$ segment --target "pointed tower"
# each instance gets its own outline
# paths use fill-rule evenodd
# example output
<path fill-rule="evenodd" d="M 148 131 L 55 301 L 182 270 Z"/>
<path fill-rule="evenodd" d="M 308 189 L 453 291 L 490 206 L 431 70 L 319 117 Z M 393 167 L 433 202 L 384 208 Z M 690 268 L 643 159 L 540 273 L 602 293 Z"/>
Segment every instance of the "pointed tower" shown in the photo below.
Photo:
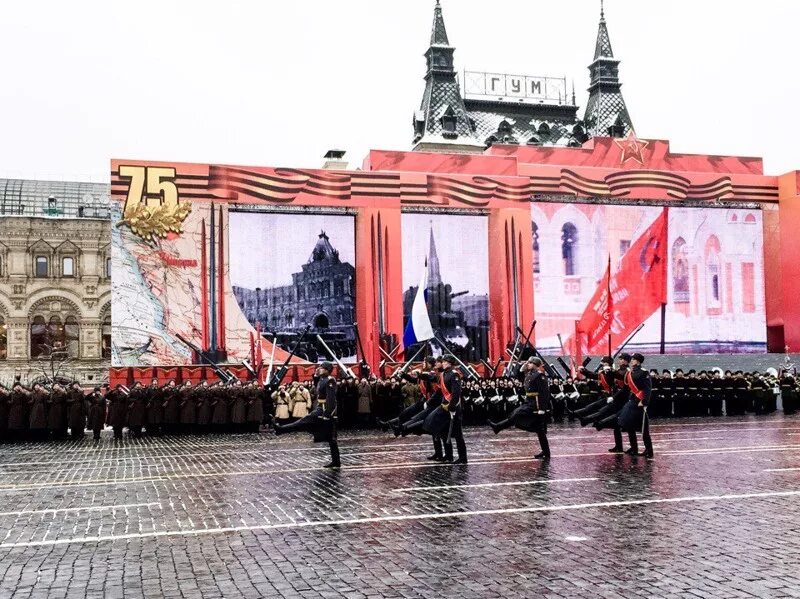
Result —
<path fill-rule="evenodd" d="M 432 288 L 436 287 L 442 283 L 439 260 L 432 228 L 431 226 L 430 235 L 428 262 L 428 288 Z"/>
<path fill-rule="evenodd" d="M 624 137 L 634 128 L 622 94 L 618 70 L 620 61 L 614 58 L 604 13 L 603 0 L 601 0 L 601 15 L 593 63 L 589 67 L 591 79 L 587 104 L 584 120 L 590 133 L 594 136 Z"/>
<path fill-rule="evenodd" d="M 450 46 L 439 0 L 437 0 L 434 12 L 434 17 L 430 45 L 425 55 L 427 67 L 426 86 L 420 109 L 414 114 L 414 150 L 421 151 L 482 152 L 485 147 L 474 138 L 474 127 L 466 111 L 454 65 L 454 47 Z"/>

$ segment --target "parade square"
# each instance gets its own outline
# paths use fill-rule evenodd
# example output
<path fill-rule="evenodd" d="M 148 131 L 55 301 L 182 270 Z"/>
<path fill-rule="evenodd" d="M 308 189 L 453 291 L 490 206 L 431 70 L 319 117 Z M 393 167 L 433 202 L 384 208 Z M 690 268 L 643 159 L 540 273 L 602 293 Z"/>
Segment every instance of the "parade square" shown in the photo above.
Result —
<path fill-rule="evenodd" d="M 740 0 L 629 2 L 617 0 L 452 0 L 299 2 L 140 0 L 136 3 L 38 1 L 3 6 L 0 167 L 0 599 L 800 599 L 800 196 L 797 99 L 797 0 L 753 4 Z"/>
<path fill-rule="evenodd" d="M 797 566 L 800 493 L 797 489 L 799 421 L 794 416 L 676 420 L 652 426 L 657 461 L 608 453 L 608 439 L 574 425 L 556 426 L 551 433 L 553 456 L 548 464 L 531 459 L 533 439 L 519 432 L 497 437 L 483 428 L 466 430 L 472 460 L 467 467 L 428 463 L 429 443 L 415 436 L 392 441 L 377 433 L 343 433 L 340 439 L 343 467 L 338 472 L 323 469 L 327 450 L 309 446 L 304 439 L 278 440 L 267 434 L 169 438 L 115 441 L 106 434 L 100 441 L 58 442 L 0 447 L 3 482 L 0 488 L 0 597 L 509 597 L 797 597 L 800 583 Z"/>

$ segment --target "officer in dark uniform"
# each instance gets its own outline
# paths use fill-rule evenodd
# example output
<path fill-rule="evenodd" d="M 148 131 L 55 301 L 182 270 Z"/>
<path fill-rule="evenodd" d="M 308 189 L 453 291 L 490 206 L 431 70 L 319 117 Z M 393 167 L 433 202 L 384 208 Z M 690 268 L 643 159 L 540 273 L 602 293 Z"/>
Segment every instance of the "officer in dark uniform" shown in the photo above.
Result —
<path fill-rule="evenodd" d="M 629 399 L 629 392 L 624 383 L 624 377 L 627 372 L 630 355 L 622 352 L 618 357 L 618 370 L 613 370 L 613 362 L 611 357 L 604 357 L 601 363 L 603 368 L 597 373 L 591 373 L 582 367 L 581 374 L 589 379 L 596 379 L 601 389 L 601 398 L 582 410 L 575 411 L 575 415 L 579 417 L 582 427 L 593 423 L 598 431 L 607 428 L 613 428 L 614 446 L 608 450 L 612 453 L 623 453 L 623 444 L 621 430 L 618 424 L 617 416 Z"/>
<path fill-rule="evenodd" d="M 426 417 L 422 428 L 434 437 L 442 439 L 444 451 L 444 462 L 453 462 L 452 440 L 456 441 L 458 457 L 454 464 L 467 464 L 467 452 L 463 432 L 463 404 L 461 400 L 461 384 L 459 375 L 453 370 L 456 360 L 452 355 L 447 355 L 442 358 L 442 370 L 439 374 L 438 381 L 438 389 L 441 395 L 441 404 Z"/>
<path fill-rule="evenodd" d="M 121 439 L 122 435 L 127 419 L 127 398 L 128 392 L 119 384 L 105 395 L 109 403 L 107 417 L 107 424 L 112 427 L 114 435 L 114 439 Z"/>
<path fill-rule="evenodd" d="M 512 426 L 531 432 L 536 432 L 541 448 L 541 452 L 535 456 L 535 459 L 549 460 L 551 456 L 547 434 L 547 414 L 551 408 L 549 385 L 542 360 L 537 357 L 530 357 L 519 373 L 524 377 L 523 382 L 525 397 L 522 405 L 516 408 L 506 420 L 498 423 L 488 422 L 496 434 Z"/>
<path fill-rule="evenodd" d="M 419 384 L 421 398 L 411 406 L 402 411 L 398 417 L 386 423 L 393 428 L 396 436 L 403 435 L 413 432 L 420 434 L 424 432 L 423 427 L 425 419 L 441 404 L 442 395 L 438 385 L 439 374 L 442 369 L 442 363 L 440 358 L 428 357 L 425 361 L 424 371 L 416 370 L 409 374 L 404 373 L 402 378 Z M 433 436 L 434 453 L 427 458 L 430 460 L 443 461 L 444 457 L 441 437 Z"/>
<path fill-rule="evenodd" d="M 106 420 L 107 400 L 101 391 L 101 387 L 95 387 L 94 391 L 89 397 L 88 424 L 88 428 L 92 430 L 93 434 L 93 440 L 98 441 L 101 437 L 101 433 L 104 428 Z"/>
<path fill-rule="evenodd" d="M 308 415 L 298 421 L 285 425 L 280 425 L 276 423 L 274 427 L 276 435 L 304 430 L 312 432 L 314 436 L 314 442 L 328 442 L 331 454 L 331 462 L 324 467 L 329 468 L 337 468 L 341 467 L 337 430 L 337 382 L 331 375 L 334 366 L 329 362 L 323 362 L 317 370 L 316 394 L 312 404 L 312 408 Z"/>
<path fill-rule="evenodd" d="M 630 398 L 619 416 L 619 426 L 628 432 L 631 444 L 631 448 L 626 452 L 632 455 L 637 455 L 638 447 L 636 432 L 641 430 L 645 451 L 638 455 L 653 459 L 653 448 L 649 430 L 649 419 L 647 413 L 647 405 L 649 405 L 652 388 L 649 373 L 641 367 L 644 360 L 643 354 L 636 353 L 631 357 L 630 370 L 626 375 L 624 381 L 630 392 Z"/>
<path fill-rule="evenodd" d="M 148 393 L 143 386 L 141 382 L 137 381 L 133 386 L 128 397 L 128 408 L 127 423 L 131 434 L 136 437 L 140 437 L 145 423 L 146 403 Z"/>

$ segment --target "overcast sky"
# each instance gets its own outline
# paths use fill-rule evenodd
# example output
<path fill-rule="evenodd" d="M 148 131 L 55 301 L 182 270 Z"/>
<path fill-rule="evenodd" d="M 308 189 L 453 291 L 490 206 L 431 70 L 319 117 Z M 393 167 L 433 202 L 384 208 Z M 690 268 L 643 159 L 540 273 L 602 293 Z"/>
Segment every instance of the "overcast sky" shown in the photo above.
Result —
<path fill-rule="evenodd" d="M 310 0 L 290 2 L 255 0 L 141 0 L 131 3 L 102 0 L 10 0 L 2 3 L 0 46 L 0 176 L 107 179 L 110 157 L 257 165 L 317 167 L 327 148 L 347 149 L 351 164 L 360 164 L 368 148 L 409 149 L 412 117 L 423 93 L 424 53 L 428 45 L 434 0 Z M 798 0 L 637 0 L 606 0 L 606 11 L 614 53 L 620 60 L 624 94 L 639 137 L 671 139 L 673 151 L 763 156 L 767 174 L 777 174 L 800 167 L 800 136 L 797 25 L 800 20 Z M 584 106 L 599 14 L 599 0 L 443 0 L 444 14 L 458 69 L 574 77 L 580 105 Z"/>

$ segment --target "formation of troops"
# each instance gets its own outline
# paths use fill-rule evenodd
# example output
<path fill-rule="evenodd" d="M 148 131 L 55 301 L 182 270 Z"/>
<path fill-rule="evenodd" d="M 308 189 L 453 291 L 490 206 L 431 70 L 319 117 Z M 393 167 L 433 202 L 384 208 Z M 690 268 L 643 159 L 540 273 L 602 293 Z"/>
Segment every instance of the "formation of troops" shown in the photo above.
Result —
<path fill-rule="evenodd" d="M 78 383 L 25 386 L 18 381 L 8 389 L 0 384 L 0 441 L 82 438 L 89 429 L 97 440 L 107 426 L 118 440 L 126 428 L 131 436 L 239 432 L 258 432 L 263 425 L 273 426 L 276 434 L 304 431 L 312 433 L 315 441 L 329 443 L 332 468 L 341 466 L 336 433 L 339 427 L 378 425 L 398 436 L 425 435 L 432 437 L 431 460 L 467 464 L 467 449 L 463 429 L 464 425 L 488 425 L 497 433 L 512 427 L 536 434 L 540 447 L 536 459 L 549 459 L 548 424 L 566 419 L 614 433 L 612 451 L 654 457 L 648 428 L 650 417 L 763 414 L 775 411 L 780 396 L 785 414 L 795 413 L 800 402 L 798 383 L 791 371 L 756 373 L 709 371 L 646 371 L 643 355 L 620 353 L 615 360 L 604 357 L 598 370 L 579 369 L 575 377 L 551 378 L 549 366 L 534 356 L 513 370 L 512 376 L 479 379 L 466 376 L 454 357 L 427 358 L 419 369 L 397 372 L 391 379 L 335 379 L 331 363 L 320 364 L 313 381 L 268 387 L 256 382 L 169 382 L 96 387 L 87 395 Z M 641 436 L 644 450 L 640 452 L 637 435 Z M 627 433 L 628 449 L 623 445 L 623 433 Z"/>
<path fill-rule="evenodd" d="M 163 386 L 155 378 L 148 386 L 137 382 L 131 387 L 102 385 L 87 395 L 78 383 L 64 385 L 57 383 L 51 385 L 35 384 L 30 389 L 17 382 L 9 389 L 0 385 L 0 439 L 9 441 L 82 438 L 89 429 L 97 440 L 106 427 L 112 428 L 115 439 L 122 438 L 124 428 L 133 436 L 141 436 L 145 430 L 149 435 L 219 432 L 258 432 L 264 418 L 263 388 L 255 383 L 210 384 L 205 381 L 195 385 L 188 381 L 180 385 L 172 381 Z"/>

